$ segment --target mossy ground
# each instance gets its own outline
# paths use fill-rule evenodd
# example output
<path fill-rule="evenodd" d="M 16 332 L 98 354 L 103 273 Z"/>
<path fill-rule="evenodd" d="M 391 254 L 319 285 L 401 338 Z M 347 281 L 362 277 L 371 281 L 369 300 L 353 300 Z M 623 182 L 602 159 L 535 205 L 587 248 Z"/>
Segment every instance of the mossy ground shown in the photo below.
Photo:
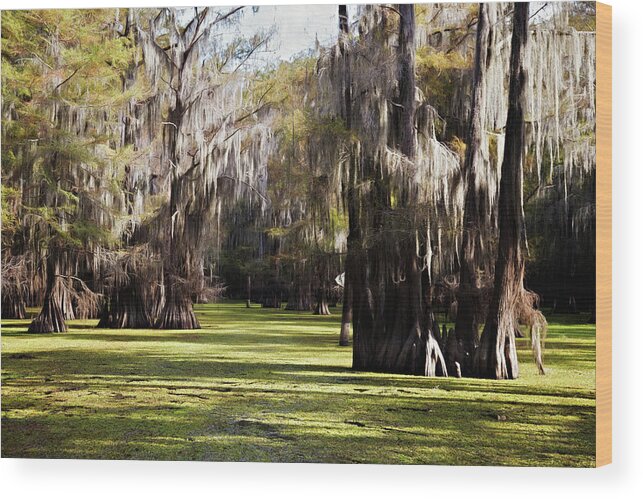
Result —
<path fill-rule="evenodd" d="M 426 378 L 351 371 L 351 349 L 337 346 L 340 309 L 328 318 L 305 313 L 259 308 L 246 309 L 241 302 L 196 306 L 203 330 L 186 331 L 94 329 L 95 321 L 70 321 L 70 332 L 52 335 L 26 334 L 27 321 L 2 321 L 2 457 L 369 463 L 547 466 L 593 466 L 595 441 L 595 327 L 584 323 L 584 317 L 551 317 L 546 347 L 547 376 L 536 374 L 526 340 L 520 340 L 521 379 L 510 381 Z"/>

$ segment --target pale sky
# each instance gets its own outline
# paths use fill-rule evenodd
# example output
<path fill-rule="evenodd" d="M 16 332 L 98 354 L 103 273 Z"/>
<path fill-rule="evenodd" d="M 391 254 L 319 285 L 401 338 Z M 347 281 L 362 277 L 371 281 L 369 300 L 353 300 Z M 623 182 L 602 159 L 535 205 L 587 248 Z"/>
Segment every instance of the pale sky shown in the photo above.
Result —
<path fill-rule="evenodd" d="M 337 5 L 295 5 L 265 6 L 261 5 L 257 12 L 253 12 L 252 8 L 248 7 L 241 18 L 239 28 L 242 35 L 249 36 L 259 31 L 269 30 L 273 26 L 277 30 L 269 45 L 269 50 L 273 51 L 270 55 L 273 60 L 275 55 L 281 60 L 288 60 L 294 55 L 300 52 L 314 47 L 316 39 L 323 45 L 331 45 L 338 36 Z"/>

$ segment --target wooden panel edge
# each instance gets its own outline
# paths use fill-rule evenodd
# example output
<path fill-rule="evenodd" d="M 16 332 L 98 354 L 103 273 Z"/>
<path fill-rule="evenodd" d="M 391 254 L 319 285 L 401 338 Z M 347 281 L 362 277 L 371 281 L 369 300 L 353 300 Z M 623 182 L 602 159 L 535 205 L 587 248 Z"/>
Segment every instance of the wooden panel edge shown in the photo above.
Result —
<path fill-rule="evenodd" d="M 612 286 L 612 134 L 612 6 L 596 2 L 596 112 L 596 296 L 596 467 L 612 463 Z"/>

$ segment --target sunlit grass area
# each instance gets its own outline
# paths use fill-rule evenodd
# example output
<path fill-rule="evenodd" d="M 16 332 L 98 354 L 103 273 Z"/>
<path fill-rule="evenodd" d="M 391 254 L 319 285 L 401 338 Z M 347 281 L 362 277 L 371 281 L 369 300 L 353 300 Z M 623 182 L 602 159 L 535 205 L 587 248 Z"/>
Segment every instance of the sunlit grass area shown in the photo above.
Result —
<path fill-rule="evenodd" d="M 203 329 L 188 331 L 94 329 L 95 321 L 70 321 L 70 332 L 53 335 L 26 334 L 27 321 L 2 321 L 2 457 L 371 463 L 548 466 L 594 466 L 595 427 L 595 327 L 585 323 L 585 316 L 551 317 L 546 347 L 547 376 L 539 376 L 534 368 L 526 340 L 520 340 L 521 378 L 513 381 L 428 378 L 351 371 L 351 349 L 337 346 L 340 309 L 329 317 L 274 309 L 246 308 L 240 302 L 196 306 Z"/>

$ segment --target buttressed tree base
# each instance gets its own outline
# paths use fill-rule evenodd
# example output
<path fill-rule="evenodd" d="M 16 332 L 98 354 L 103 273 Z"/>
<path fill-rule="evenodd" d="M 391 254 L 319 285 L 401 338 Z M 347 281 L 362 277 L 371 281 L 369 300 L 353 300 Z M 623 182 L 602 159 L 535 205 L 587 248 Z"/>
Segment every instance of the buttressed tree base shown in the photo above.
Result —
<path fill-rule="evenodd" d="M 592 467 L 611 463 L 611 8 L 594 2 L 463 3 L 231 7 L 4 10 L 2 20 L 2 457 Z"/>

